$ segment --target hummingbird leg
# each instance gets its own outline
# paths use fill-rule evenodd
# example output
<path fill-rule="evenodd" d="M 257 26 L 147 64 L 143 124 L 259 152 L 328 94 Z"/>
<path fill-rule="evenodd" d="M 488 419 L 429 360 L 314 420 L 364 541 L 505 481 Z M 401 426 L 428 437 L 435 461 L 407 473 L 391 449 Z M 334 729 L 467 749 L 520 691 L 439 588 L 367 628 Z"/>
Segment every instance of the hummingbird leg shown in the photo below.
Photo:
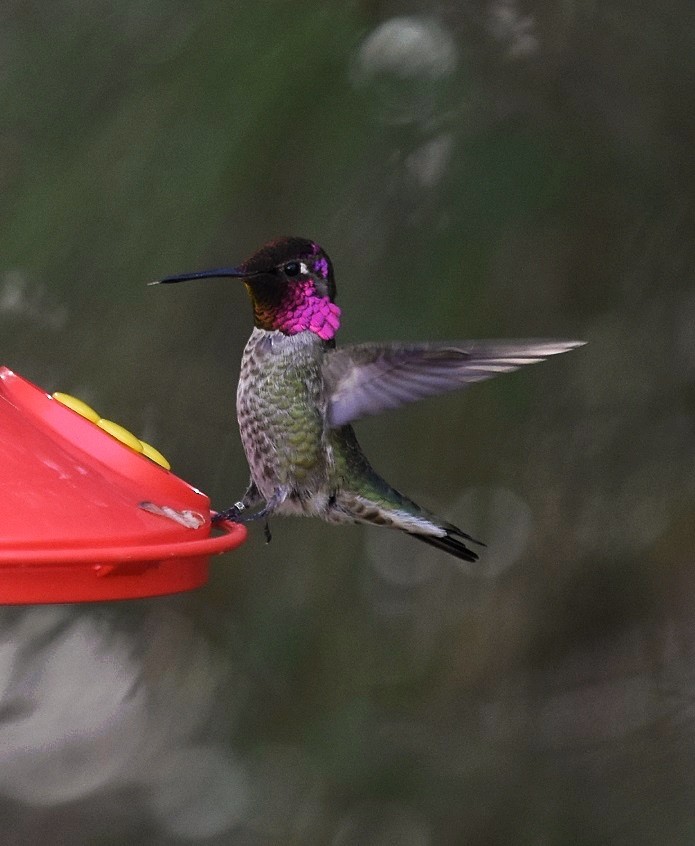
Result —
<path fill-rule="evenodd" d="M 237 502 L 230 508 L 213 515 L 212 522 L 214 523 L 226 520 L 230 520 L 236 522 L 246 522 L 241 516 L 242 512 L 263 502 L 263 498 L 257 488 L 255 482 L 251 480 L 247 489 L 241 500 Z"/>
<path fill-rule="evenodd" d="M 261 510 L 253 514 L 245 515 L 241 518 L 242 522 L 249 522 L 264 519 L 274 512 L 276 508 L 284 502 L 287 497 L 287 491 L 284 489 L 276 489 L 273 494 Z"/>
<path fill-rule="evenodd" d="M 268 544 L 272 541 L 272 536 L 268 520 L 266 520 L 264 527 L 264 535 L 266 540 L 266 544 Z"/>
<path fill-rule="evenodd" d="M 249 507 L 251 507 L 257 503 L 253 501 L 250 506 L 246 504 L 246 496 L 243 501 L 238 502 L 231 508 L 217 514 L 212 518 L 214 523 L 223 520 L 231 520 L 242 523 L 246 523 L 266 518 L 275 511 L 276 508 L 283 503 L 287 496 L 287 491 L 284 489 L 276 489 L 273 494 L 260 511 L 252 514 L 241 514 Z M 266 539 L 270 533 L 268 528 L 266 528 Z M 258 493 L 254 485 L 253 487 L 256 493 Z M 258 497 L 260 500 L 260 493 Z"/>
<path fill-rule="evenodd" d="M 240 522 L 238 523 L 246 522 L 246 519 L 242 518 L 242 512 L 245 508 L 244 503 L 240 501 L 230 508 L 220 512 L 215 513 L 211 518 L 211 522 L 214 523 L 225 521 Z"/>

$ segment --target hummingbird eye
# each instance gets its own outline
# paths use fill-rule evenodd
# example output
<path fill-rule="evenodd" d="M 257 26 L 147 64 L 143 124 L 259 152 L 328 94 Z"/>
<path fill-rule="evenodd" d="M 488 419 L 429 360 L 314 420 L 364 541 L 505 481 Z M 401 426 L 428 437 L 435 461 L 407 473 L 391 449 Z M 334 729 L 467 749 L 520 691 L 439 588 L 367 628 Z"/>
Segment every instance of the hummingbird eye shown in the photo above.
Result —
<path fill-rule="evenodd" d="M 290 277 L 297 276 L 300 272 L 300 266 L 299 262 L 290 262 L 285 264 L 283 268 L 285 275 Z"/>

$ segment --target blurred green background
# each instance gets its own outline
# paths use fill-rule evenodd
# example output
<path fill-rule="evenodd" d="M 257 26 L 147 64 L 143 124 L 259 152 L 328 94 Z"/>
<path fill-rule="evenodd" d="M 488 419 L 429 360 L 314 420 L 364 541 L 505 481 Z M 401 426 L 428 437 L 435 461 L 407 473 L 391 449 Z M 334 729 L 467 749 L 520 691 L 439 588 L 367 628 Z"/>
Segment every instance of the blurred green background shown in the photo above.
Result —
<path fill-rule="evenodd" d="M 695 608 L 693 576 L 695 541 L 695 288 L 695 24 L 690 3 L 487 0 L 472 3 L 123 0 L 5 1 L 0 12 L 0 361 L 47 389 L 74 393 L 164 451 L 176 472 L 226 507 L 240 497 L 248 478 L 233 411 L 238 362 L 252 323 L 245 291 L 229 279 L 156 289 L 145 283 L 167 274 L 238 262 L 272 237 L 291 233 L 319 241 L 333 258 L 344 319 L 339 341 L 483 337 L 577 337 L 590 345 L 547 364 L 363 423 L 357 430 L 366 452 L 391 483 L 489 542 L 479 566 L 470 568 L 394 533 L 278 519 L 270 547 L 257 529 L 239 552 L 214 562 L 210 586 L 189 596 L 89 607 L 6 609 L 0 616 L 0 801 L 8 844 L 330 844 L 336 846 L 691 844 L 695 835 Z"/>

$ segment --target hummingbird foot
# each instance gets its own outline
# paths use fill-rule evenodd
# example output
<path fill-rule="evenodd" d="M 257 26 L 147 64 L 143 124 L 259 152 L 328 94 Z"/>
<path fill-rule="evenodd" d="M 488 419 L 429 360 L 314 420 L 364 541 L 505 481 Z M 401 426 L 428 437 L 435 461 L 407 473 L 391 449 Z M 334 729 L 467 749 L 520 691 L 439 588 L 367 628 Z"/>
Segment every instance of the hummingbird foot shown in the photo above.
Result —
<path fill-rule="evenodd" d="M 230 508 L 214 514 L 211 519 L 211 523 L 216 523 L 229 520 L 230 521 L 240 523 L 247 522 L 249 518 L 248 517 L 242 518 L 242 512 L 246 509 L 246 505 L 241 501 L 239 501 Z"/>
<path fill-rule="evenodd" d="M 284 490 L 278 488 L 273 494 L 261 510 L 249 515 L 245 515 L 241 518 L 242 522 L 249 522 L 259 520 L 266 518 L 270 515 L 285 501 L 287 494 Z M 235 508 L 241 503 L 237 503 L 233 508 Z"/>
<path fill-rule="evenodd" d="M 242 514 L 247 508 L 246 504 L 243 500 L 236 503 L 230 508 L 213 515 L 212 522 L 219 522 L 225 520 L 230 520 L 240 523 L 246 523 L 266 518 L 275 511 L 275 509 L 285 501 L 287 494 L 286 490 L 277 489 L 261 510 L 251 514 Z M 270 542 L 271 534 L 266 520 L 265 534 L 267 542 Z"/>
<path fill-rule="evenodd" d="M 234 504 L 231 508 L 225 510 L 217 513 L 212 516 L 212 523 L 215 523 L 227 520 L 240 523 L 246 522 L 250 517 L 242 518 L 242 513 L 248 509 L 260 504 L 264 501 L 252 479 L 242 499 Z"/>

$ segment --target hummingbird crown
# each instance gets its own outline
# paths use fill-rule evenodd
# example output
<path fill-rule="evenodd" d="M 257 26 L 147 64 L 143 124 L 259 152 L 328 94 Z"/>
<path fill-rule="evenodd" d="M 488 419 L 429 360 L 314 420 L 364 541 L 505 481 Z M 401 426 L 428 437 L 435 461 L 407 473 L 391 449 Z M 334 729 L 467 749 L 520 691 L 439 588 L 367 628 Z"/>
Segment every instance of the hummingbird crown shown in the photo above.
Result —
<path fill-rule="evenodd" d="M 340 309 L 334 302 L 336 289 L 331 261 L 319 245 L 312 241 L 296 237 L 286 237 L 266 244 L 238 268 L 244 275 L 244 281 L 252 301 L 256 326 L 268 330 L 278 330 L 290 336 L 308 329 L 326 342 L 332 339 L 340 326 Z"/>

